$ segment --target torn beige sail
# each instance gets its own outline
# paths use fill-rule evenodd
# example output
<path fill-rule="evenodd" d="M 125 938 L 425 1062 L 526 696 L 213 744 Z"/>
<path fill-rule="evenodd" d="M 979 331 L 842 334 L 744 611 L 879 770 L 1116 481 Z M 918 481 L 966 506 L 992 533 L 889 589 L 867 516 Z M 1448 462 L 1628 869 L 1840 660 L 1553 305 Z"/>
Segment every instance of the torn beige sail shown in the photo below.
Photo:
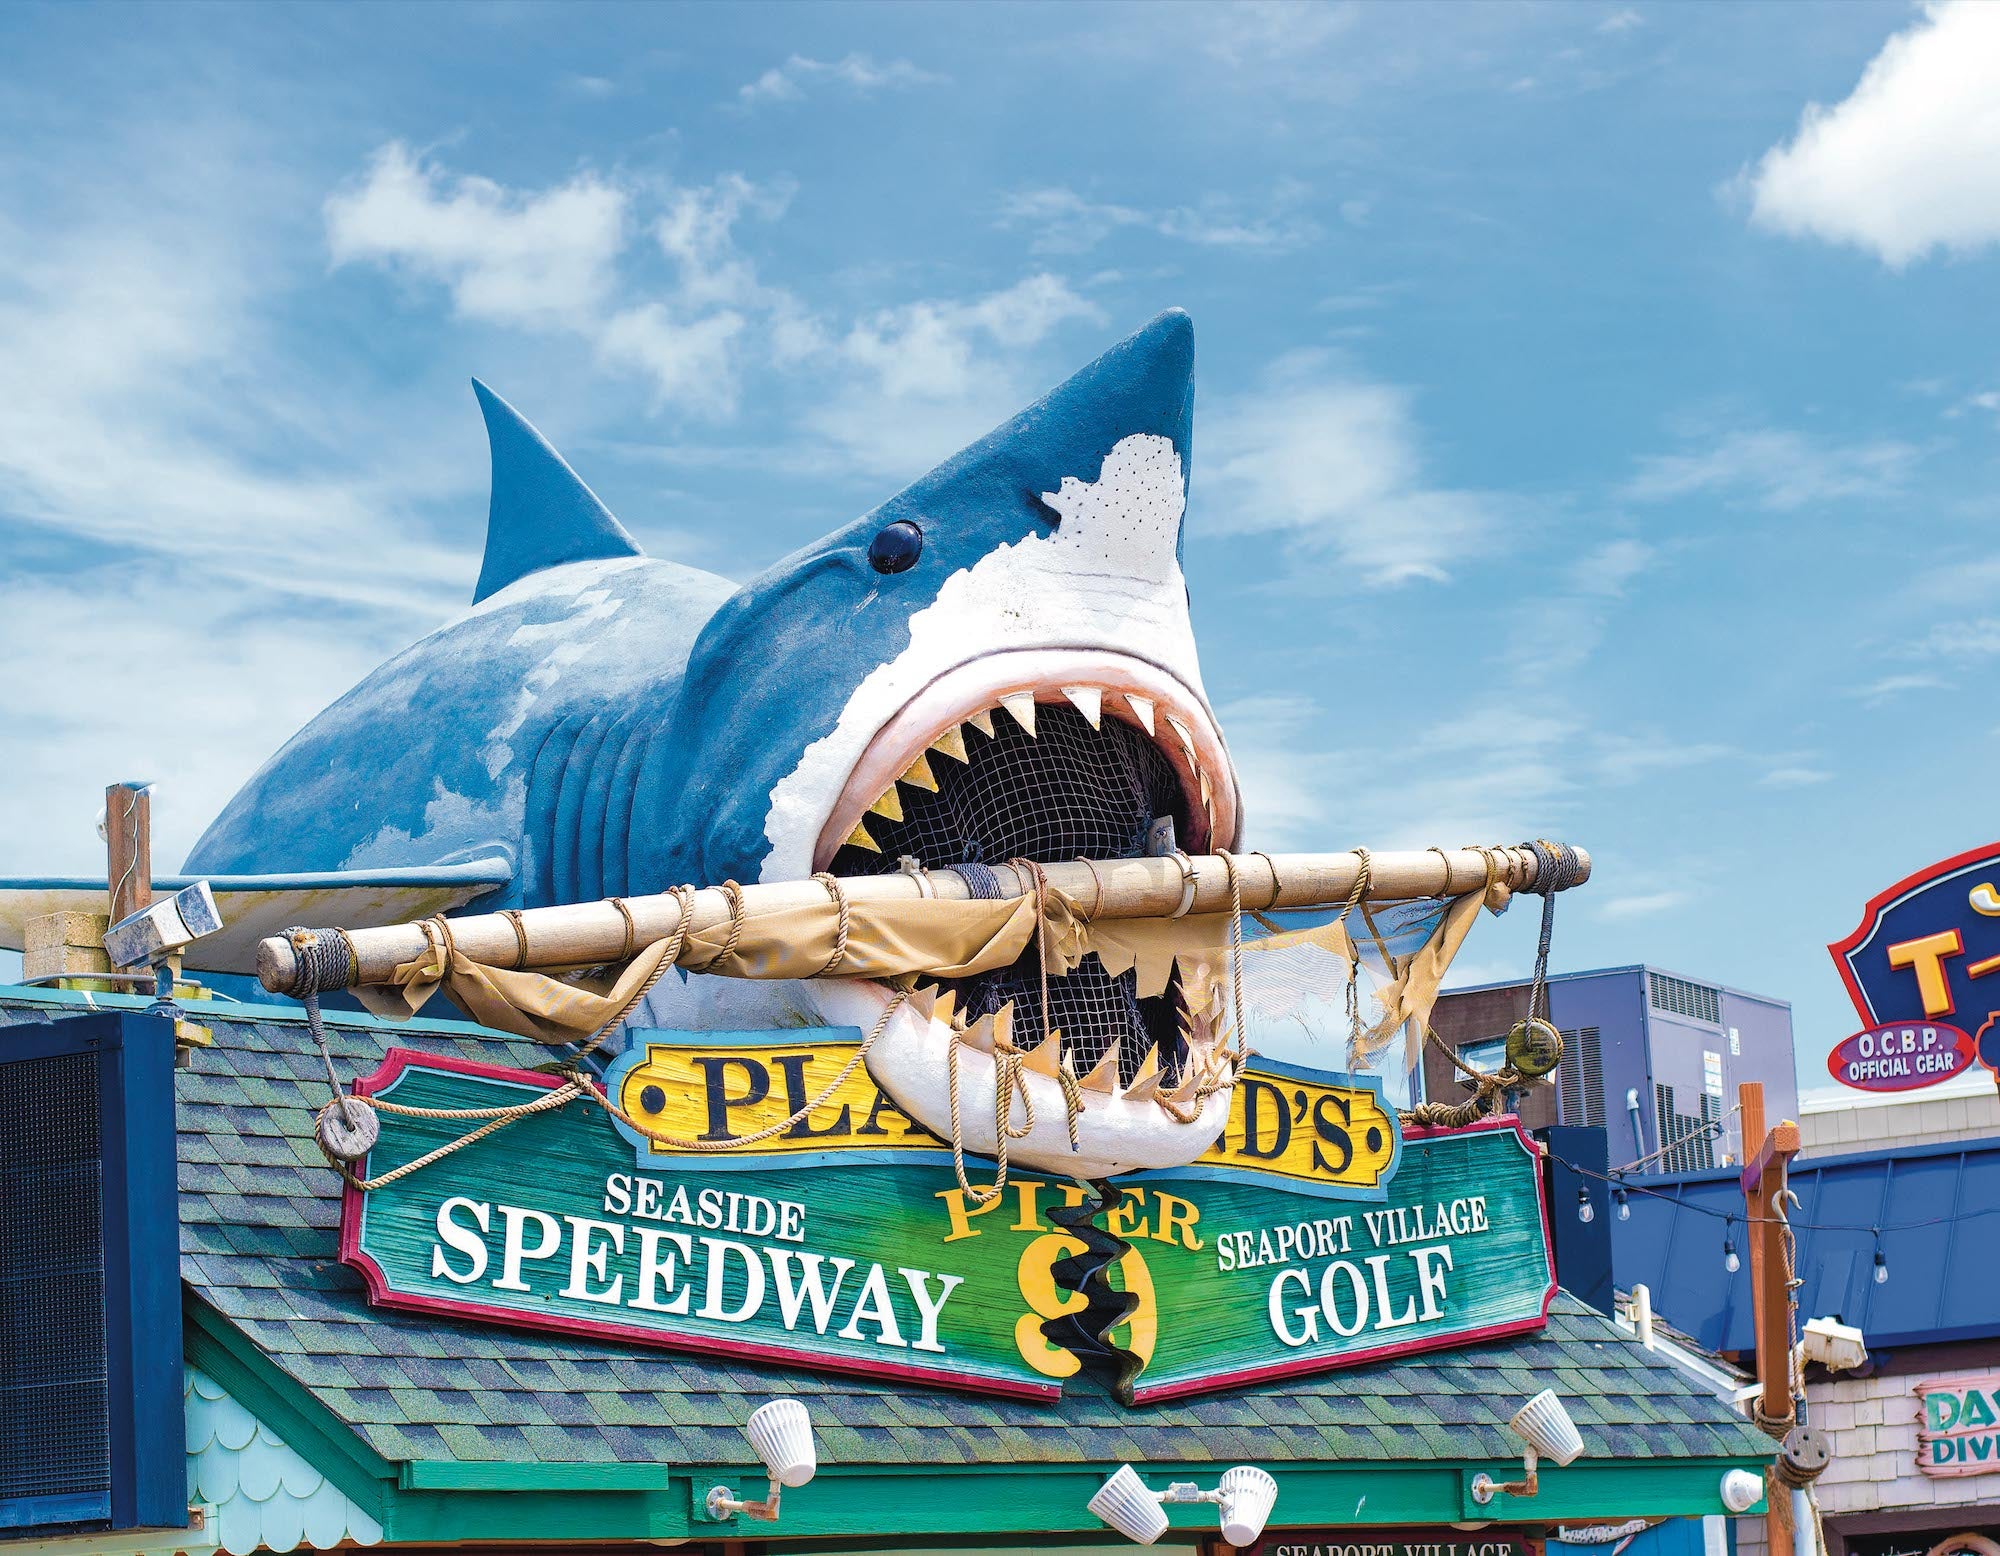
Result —
<path fill-rule="evenodd" d="M 398 966 L 392 984 L 356 990 L 366 1007 L 389 1019 L 407 1019 L 440 987 L 478 1023 L 555 1046 L 587 1039 L 620 1019 L 671 958 L 687 971 L 760 980 L 821 978 L 953 980 L 1010 966 L 1026 952 L 1040 924 L 1051 975 L 1061 976 L 1094 951 L 1113 975 L 1134 969 L 1140 998 L 1161 994 L 1177 965 L 1191 1014 L 1200 1015 L 1234 981 L 1228 960 L 1235 928 L 1230 913 L 1085 922 L 1075 901 L 1053 888 L 1041 897 L 958 901 L 927 899 L 794 905 L 741 912 L 729 921 L 654 943 L 620 965 L 537 972 L 496 967 L 472 959 L 434 929 L 427 955 Z M 1345 1037 L 1349 1067 L 1375 1068 L 1399 1029 L 1407 1030 L 1406 1062 L 1412 1064 L 1439 987 L 1481 904 L 1479 891 L 1453 898 L 1412 951 L 1399 955 L 1378 939 L 1373 959 L 1358 949 L 1343 920 L 1265 932 L 1267 924 L 1247 920 L 1241 969 L 1248 1013 L 1278 1018 L 1368 972 L 1379 1013 Z"/>

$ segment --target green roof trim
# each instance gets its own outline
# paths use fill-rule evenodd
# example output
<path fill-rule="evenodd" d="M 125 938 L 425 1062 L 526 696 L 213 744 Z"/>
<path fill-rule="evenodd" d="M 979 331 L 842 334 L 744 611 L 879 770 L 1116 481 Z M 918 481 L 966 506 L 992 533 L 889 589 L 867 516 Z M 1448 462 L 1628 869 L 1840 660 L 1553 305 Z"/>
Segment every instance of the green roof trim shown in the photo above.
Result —
<path fill-rule="evenodd" d="M 726 1366 L 674 1353 L 368 1308 L 360 1277 L 338 1261 L 339 1183 L 312 1143 L 313 1112 L 327 1100 L 325 1072 L 295 1012 L 218 1003 L 199 1013 L 216 1040 L 178 1074 L 182 1258 L 189 1358 L 383 1525 L 387 1541 L 869 1537 L 880 1544 L 959 1536 L 1108 1537 L 1084 1505 L 1110 1468 L 1129 1460 L 1155 1483 L 1256 1463 L 1278 1477 L 1285 1525 L 1428 1525 L 1495 1516 L 1530 1521 L 1719 1513 L 1722 1471 L 1768 1464 L 1769 1441 L 1687 1376 L 1563 1293 L 1543 1334 L 1133 1410 L 1077 1379 L 1057 1402 L 1027 1402 L 916 1388 L 884 1390 L 859 1379 L 745 1364 Z M 755 1405 L 784 1394 L 800 1398 L 814 1418 L 822 1471 L 810 1486 L 786 1497 L 781 1524 L 709 1523 L 698 1514 L 710 1485 L 761 1496 L 765 1479 L 741 1431 Z M 389 1023 L 335 1014 L 326 1029 L 338 1071 L 369 1074 L 392 1046 L 530 1067 L 549 1057 L 538 1047 L 458 1022 Z M 1479 1470 L 1510 1480 L 1521 1462 L 1505 1418 L 1544 1385 L 1560 1389 L 1585 1439 L 1585 1457 L 1568 1469 L 1545 1469 L 1533 1503 L 1474 1510 L 1468 1488 Z M 0 991 L 0 1025 L 46 1021 L 113 998 Z M 1171 1508 L 1176 1527 L 1213 1532 L 1211 1508 Z"/>

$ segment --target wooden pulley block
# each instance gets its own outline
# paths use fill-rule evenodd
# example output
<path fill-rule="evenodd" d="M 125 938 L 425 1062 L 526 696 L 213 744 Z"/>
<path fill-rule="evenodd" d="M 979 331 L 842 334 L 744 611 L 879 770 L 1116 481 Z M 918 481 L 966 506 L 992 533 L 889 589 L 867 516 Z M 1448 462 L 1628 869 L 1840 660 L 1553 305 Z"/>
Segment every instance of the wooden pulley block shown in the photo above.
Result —
<path fill-rule="evenodd" d="M 351 1164 L 367 1155 L 379 1137 L 379 1121 L 373 1108 L 350 1098 L 336 1098 L 319 1111 L 315 1120 L 315 1132 L 321 1148 L 331 1159 Z"/>
<path fill-rule="evenodd" d="M 1785 1477 L 1791 1484 L 1808 1484 L 1824 1472 L 1830 1463 L 1831 1455 L 1830 1439 L 1826 1433 L 1810 1426 L 1795 1426 L 1786 1434 L 1779 1451 L 1779 1458 L 1786 1473 Z"/>
<path fill-rule="evenodd" d="M 1521 1076 L 1532 1079 L 1542 1078 L 1555 1069 L 1561 1060 L 1564 1046 L 1561 1035 L 1550 1022 L 1539 1018 L 1527 1018 L 1514 1024 L 1508 1034 L 1506 1045 L 1506 1062 Z"/>

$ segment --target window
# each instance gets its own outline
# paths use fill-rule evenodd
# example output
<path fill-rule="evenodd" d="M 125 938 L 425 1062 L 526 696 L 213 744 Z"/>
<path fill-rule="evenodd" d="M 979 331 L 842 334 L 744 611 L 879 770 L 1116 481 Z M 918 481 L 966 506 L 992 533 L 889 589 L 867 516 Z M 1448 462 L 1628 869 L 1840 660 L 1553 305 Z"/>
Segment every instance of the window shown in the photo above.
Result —
<path fill-rule="evenodd" d="M 1505 1064 L 1507 1039 L 1504 1035 L 1471 1041 L 1458 1047 L 1458 1057 L 1466 1064 L 1483 1075 L 1492 1075 Z M 1456 1073 L 1456 1078 L 1461 1086 L 1469 1090 L 1475 1086 L 1473 1080 L 1461 1071 Z"/>
<path fill-rule="evenodd" d="M 1649 998 L 1653 1008 L 1715 1026 L 1720 1026 L 1720 991 L 1716 988 L 1656 972 L 1649 972 Z"/>

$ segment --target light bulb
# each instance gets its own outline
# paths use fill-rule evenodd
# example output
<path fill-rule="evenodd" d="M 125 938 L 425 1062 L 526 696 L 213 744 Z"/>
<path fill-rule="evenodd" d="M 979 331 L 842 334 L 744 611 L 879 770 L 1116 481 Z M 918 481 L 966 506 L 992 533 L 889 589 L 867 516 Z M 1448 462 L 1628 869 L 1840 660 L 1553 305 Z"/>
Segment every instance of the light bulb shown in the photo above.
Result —
<path fill-rule="evenodd" d="M 1620 1221 L 1629 1221 L 1631 1216 L 1628 1195 L 1622 1188 L 1615 1191 L 1614 1196 L 1617 1208 L 1617 1216 Z"/>
<path fill-rule="evenodd" d="M 1726 1271 L 1732 1274 L 1737 1273 L 1741 1267 L 1741 1261 L 1732 1244 L 1726 1246 L 1726 1250 L 1724 1263 Z"/>
<path fill-rule="evenodd" d="M 1578 1192 L 1578 1202 L 1577 1215 L 1580 1222 L 1587 1225 L 1594 1221 L 1594 1208 L 1591 1202 L 1587 1189 L 1580 1188 Z"/>
<path fill-rule="evenodd" d="M 1874 1267 L 1873 1278 L 1875 1283 L 1879 1285 L 1886 1284 L 1889 1277 L 1885 1256 L 1878 1247 L 1874 1255 Z"/>

